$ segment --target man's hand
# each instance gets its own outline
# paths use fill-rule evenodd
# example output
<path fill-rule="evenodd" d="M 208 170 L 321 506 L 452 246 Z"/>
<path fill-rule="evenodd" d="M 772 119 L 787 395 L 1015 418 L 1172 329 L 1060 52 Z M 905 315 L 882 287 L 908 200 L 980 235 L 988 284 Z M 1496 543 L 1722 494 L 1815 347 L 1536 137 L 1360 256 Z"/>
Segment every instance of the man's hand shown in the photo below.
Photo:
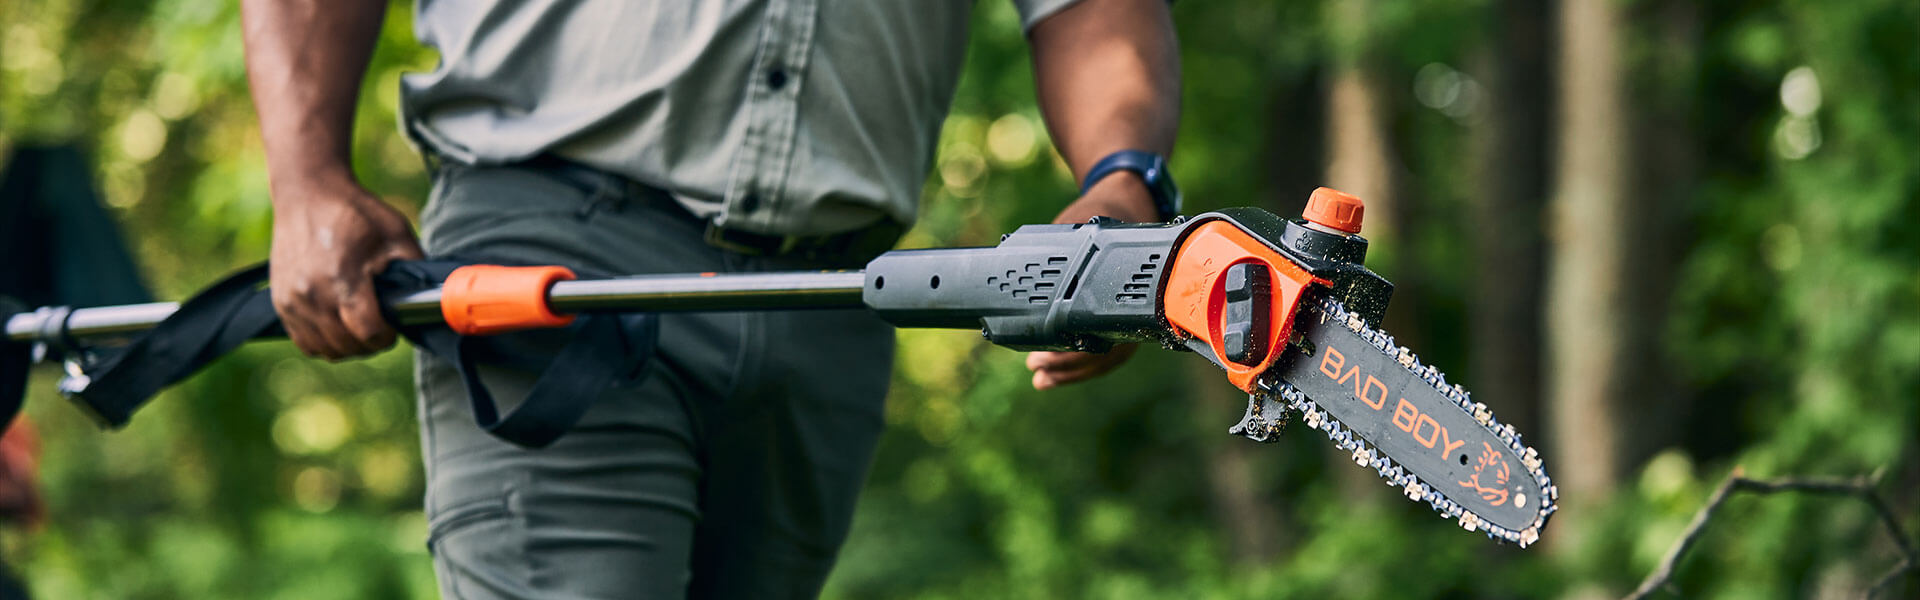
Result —
<path fill-rule="evenodd" d="M 1148 222 L 1158 220 L 1158 215 L 1146 186 L 1138 176 L 1130 172 L 1117 172 L 1100 180 L 1081 198 L 1060 213 L 1054 223 L 1080 223 L 1097 216 L 1105 216 L 1131 222 Z M 1104 353 L 1032 351 L 1027 358 L 1026 367 L 1034 373 L 1032 384 L 1035 389 L 1044 390 L 1060 385 L 1078 382 L 1103 375 L 1121 365 L 1137 351 L 1136 344 L 1121 344 Z"/>
<path fill-rule="evenodd" d="M 1104 216 L 1127 222 L 1154 222 L 1160 219 L 1147 186 L 1140 176 L 1130 171 L 1117 171 L 1103 178 L 1088 190 L 1087 194 L 1068 206 L 1054 219 L 1053 223 L 1084 223 L 1093 217 Z"/>
<path fill-rule="evenodd" d="M 1178 124 L 1180 78 L 1178 48 L 1166 0 L 1083 0 L 1035 24 L 1029 31 L 1040 105 L 1057 146 L 1079 180 L 1084 178 L 1099 159 L 1119 149 L 1141 149 L 1166 155 L 1172 148 Z M 1133 222 L 1151 222 L 1159 218 L 1145 183 L 1135 173 L 1118 171 L 1101 179 L 1056 218 L 1055 223 L 1082 223 L 1097 215 Z M 1117 346 L 1107 353 L 1033 352 L 1026 359 L 1036 390 L 1082 381 L 1104 374 L 1127 360 L 1137 349 L 1131 344 Z"/>
<path fill-rule="evenodd" d="M 1103 353 L 1040 351 L 1029 353 L 1025 365 L 1034 372 L 1032 384 L 1036 390 L 1045 390 L 1059 385 L 1079 382 L 1106 374 L 1127 361 L 1137 351 L 1137 344 L 1120 344 Z"/>
<path fill-rule="evenodd" d="M 405 216 L 346 177 L 288 186 L 275 192 L 275 217 L 270 266 L 271 299 L 294 344 L 307 355 L 337 360 L 378 352 L 394 344 L 395 331 L 383 318 L 371 280 L 393 260 L 419 259 L 423 254 Z"/>

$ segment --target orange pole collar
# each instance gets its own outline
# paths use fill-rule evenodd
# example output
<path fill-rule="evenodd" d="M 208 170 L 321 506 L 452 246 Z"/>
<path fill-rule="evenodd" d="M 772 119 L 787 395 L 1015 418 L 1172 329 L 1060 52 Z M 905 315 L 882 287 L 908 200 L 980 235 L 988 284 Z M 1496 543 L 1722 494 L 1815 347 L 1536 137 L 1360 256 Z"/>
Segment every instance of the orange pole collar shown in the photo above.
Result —
<path fill-rule="evenodd" d="M 497 265 L 467 265 L 454 270 L 443 284 L 441 294 L 441 312 L 448 327 L 462 335 L 487 335 L 527 329 L 560 327 L 572 323 L 574 315 L 560 315 L 553 312 L 548 301 L 548 291 L 555 282 L 576 279 L 575 273 L 565 267 L 555 266 L 512 267 Z"/>

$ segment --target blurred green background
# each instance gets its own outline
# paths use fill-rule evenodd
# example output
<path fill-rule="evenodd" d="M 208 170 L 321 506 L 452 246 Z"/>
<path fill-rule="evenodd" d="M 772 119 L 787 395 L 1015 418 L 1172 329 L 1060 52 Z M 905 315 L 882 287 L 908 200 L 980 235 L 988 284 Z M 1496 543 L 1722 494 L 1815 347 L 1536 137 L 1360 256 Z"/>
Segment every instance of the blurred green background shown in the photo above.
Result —
<path fill-rule="evenodd" d="M 976 332 L 903 331 L 885 436 L 829 597 L 1608 597 L 1626 592 L 1653 567 L 1712 489 L 1736 463 L 1754 476 L 1882 474 L 1881 488 L 1912 530 L 1920 500 L 1920 5 L 1909 0 L 1559 0 L 1215 0 L 1175 4 L 1185 60 L 1185 116 L 1174 164 L 1192 212 L 1244 204 L 1295 214 L 1315 185 L 1335 185 L 1369 200 L 1370 265 L 1400 286 L 1387 327 L 1543 448 L 1564 500 L 1540 548 L 1494 545 L 1402 499 L 1304 428 L 1267 447 L 1224 435 L 1244 401 L 1198 357 L 1150 349 L 1101 382 L 1043 393 L 1031 391 L 1020 354 L 983 344 Z M 53 394 L 51 368 L 38 373 L 28 411 L 41 430 L 48 524 L 4 533 L 5 559 L 45 598 L 393 598 L 433 596 L 406 350 L 339 365 L 303 360 L 285 343 L 249 347 L 164 395 L 122 432 L 103 433 Z M 157 295 L 172 300 L 267 254 L 271 219 L 260 145 L 245 81 L 236 3 L 195 0 L 32 0 L 0 3 L 0 150 L 29 143 L 78 143 L 91 154 L 103 192 Z M 1008 3 L 978 3 L 968 64 L 908 246 L 987 245 L 1018 224 L 1047 221 L 1074 192 L 1035 109 L 1025 44 Z M 1895 564 L 1898 552 L 1862 503 L 1777 496 L 1735 498 L 1682 565 L 1674 590 L 1687 597 L 1854 597 Z M 435 61 L 410 38 L 410 6 L 394 4 L 362 98 L 355 161 L 367 185 L 410 212 L 425 199 L 424 168 L 396 126 L 397 78 Z M 1920 587 L 1910 575 L 1888 597 L 1912 597 Z"/>

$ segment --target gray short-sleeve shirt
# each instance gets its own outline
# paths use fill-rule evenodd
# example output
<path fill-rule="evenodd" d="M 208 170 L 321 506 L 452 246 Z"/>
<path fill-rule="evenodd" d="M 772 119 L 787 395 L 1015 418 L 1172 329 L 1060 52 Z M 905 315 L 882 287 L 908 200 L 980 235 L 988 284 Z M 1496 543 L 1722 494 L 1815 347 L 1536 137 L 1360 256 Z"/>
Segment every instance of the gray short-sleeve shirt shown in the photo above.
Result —
<path fill-rule="evenodd" d="M 402 80 L 403 121 L 410 134 L 434 153 L 468 164 L 501 164 L 550 152 L 668 190 L 692 211 L 731 228 L 778 234 L 820 234 L 853 230 L 888 218 L 909 225 L 964 61 L 971 0 L 420 0 L 416 10 L 416 35 L 441 53 L 441 63 L 430 73 L 410 74 Z M 1077 0 L 1014 0 L 1026 28 Z"/>

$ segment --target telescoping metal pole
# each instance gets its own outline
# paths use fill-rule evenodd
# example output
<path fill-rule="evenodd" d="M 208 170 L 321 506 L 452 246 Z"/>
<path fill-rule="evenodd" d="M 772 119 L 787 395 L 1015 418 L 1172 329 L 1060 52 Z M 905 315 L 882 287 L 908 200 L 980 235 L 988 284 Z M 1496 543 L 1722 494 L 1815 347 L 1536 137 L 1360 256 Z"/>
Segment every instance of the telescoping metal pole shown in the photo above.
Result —
<path fill-rule="evenodd" d="M 860 270 L 737 274 L 709 273 L 635 276 L 606 279 L 558 281 L 546 294 L 552 311 L 564 313 L 603 310 L 655 312 L 824 309 L 861 307 L 865 276 Z M 179 308 L 176 303 L 153 303 L 64 310 L 48 308 L 11 315 L 6 322 L 6 337 L 19 342 L 53 341 L 45 338 L 57 334 L 76 341 L 124 336 L 151 328 Z M 404 325 L 413 325 L 442 321 L 440 289 L 412 293 L 394 302 L 393 309 Z"/>

